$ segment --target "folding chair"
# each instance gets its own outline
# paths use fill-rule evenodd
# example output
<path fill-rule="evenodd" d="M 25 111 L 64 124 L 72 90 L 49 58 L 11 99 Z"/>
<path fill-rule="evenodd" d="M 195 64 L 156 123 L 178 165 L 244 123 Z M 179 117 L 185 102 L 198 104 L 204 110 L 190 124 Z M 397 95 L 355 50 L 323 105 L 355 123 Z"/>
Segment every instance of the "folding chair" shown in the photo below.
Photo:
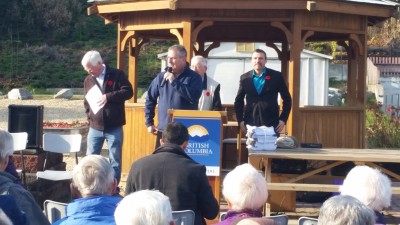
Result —
<path fill-rule="evenodd" d="M 66 217 L 66 209 L 67 203 L 63 203 L 55 201 L 49 200 L 45 200 L 43 205 L 45 214 L 51 224 L 58 220 L 64 217 Z"/>
<path fill-rule="evenodd" d="M 43 136 L 43 149 L 46 153 L 46 158 L 44 164 L 45 169 L 49 152 L 60 153 L 75 153 L 76 159 L 76 163 L 78 163 L 77 153 L 80 151 L 81 146 L 81 142 L 82 136 L 79 134 L 61 134 L 45 133 Z M 69 171 L 62 171 L 46 170 L 44 171 L 37 171 L 37 177 L 39 178 L 56 181 L 63 180 L 71 179 L 73 174 Z"/>
<path fill-rule="evenodd" d="M 175 222 L 175 225 L 193 225 L 194 223 L 195 217 L 195 213 L 191 210 L 183 210 L 181 211 L 174 211 L 172 212 L 173 218 Z"/>
<path fill-rule="evenodd" d="M 14 151 L 18 151 L 20 152 L 21 160 L 21 171 L 23 184 L 26 185 L 26 174 L 24 160 L 23 151 L 24 149 L 25 151 L 28 140 L 28 133 L 26 132 L 18 132 L 14 133 L 10 133 L 13 139 L 13 145 Z"/>
<path fill-rule="evenodd" d="M 283 214 L 280 215 L 270 216 L 265 217 L 274 221 L 274 225 L 288 225 L 289 219 L 287 215 Z"/>
<path fill-rule="evenodd" d="M 225 220 L 225 219 L 227 212 L 221 212 L 220 215 L 219 221 L 221 221 Z"/>
<path fill-rule="evenodd" d="M 318 223 L 318 219 L 309 217 L 300 217 L 298 221 L 298 224 L 301 225 L 317 225 Z"/>

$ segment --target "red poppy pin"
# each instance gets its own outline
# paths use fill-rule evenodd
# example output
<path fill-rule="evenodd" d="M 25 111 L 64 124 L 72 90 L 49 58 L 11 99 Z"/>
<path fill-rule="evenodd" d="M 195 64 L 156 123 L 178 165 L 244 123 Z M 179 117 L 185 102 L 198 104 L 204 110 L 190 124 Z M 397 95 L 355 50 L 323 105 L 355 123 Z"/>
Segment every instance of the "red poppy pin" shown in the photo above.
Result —
<path fill-rule="evenodd" d="M 270 80 L 271 77 L 268 75 L 265 77 L 265 80 Z"/>
<path fill-rule="evenodd" d="M 108 81 L 107 84 L 108 85 L 110 86 L 114 83 L 112 81 Z"/>
<path fill-rule="evenodd" d="M 208 90 L 205 94 L 206 96 L 210 96 L 210 92 Z"/>

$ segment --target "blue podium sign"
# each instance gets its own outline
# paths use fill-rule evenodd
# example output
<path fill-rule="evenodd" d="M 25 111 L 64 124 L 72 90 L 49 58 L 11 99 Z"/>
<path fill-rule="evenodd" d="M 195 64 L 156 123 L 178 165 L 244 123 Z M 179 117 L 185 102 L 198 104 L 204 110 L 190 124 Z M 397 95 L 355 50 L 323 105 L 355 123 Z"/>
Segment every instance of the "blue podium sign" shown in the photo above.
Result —
<path fill-rule="evenodd" d="M 197 162 L 206 166 L 207 172 L 206 171 L 207 176 L 219 176 L 220 166 L 220 150 L 221 124 L 221 120 L 212 118 L 186 117 L 174 117 L 174 122 L 180 122 L 188 128 L 189 136 L 189 142 L 187 147 L 185 151 L 191 158 Z"/>

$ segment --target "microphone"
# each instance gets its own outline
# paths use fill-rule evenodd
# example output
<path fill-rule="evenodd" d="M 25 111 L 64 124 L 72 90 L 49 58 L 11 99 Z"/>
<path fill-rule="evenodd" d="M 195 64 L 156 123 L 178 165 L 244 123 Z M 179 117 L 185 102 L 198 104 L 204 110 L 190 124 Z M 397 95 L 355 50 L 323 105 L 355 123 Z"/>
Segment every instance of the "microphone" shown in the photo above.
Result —
<path fill-rule="evenodd" d="M 165 70 L 167 72 L 172 73 L 172 67 L 166 67 Z M 160 87 L 163 87 L 167 81 L 165 78 L 164 78 L 161 83 Z"/>

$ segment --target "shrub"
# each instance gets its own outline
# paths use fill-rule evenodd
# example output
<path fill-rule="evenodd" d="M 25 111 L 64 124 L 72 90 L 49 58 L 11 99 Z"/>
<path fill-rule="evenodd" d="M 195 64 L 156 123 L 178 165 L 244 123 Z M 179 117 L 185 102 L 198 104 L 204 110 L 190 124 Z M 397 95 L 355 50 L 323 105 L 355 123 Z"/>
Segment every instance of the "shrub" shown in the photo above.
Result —
<path fill-rule="evenodd" d="M 373 102 L 367 105 L 366 114 L 366 138 L 367 144 L 369 148 L 400 148 L 400 121 L 398 113 L 400 109 L 390 106 L 385 110 L 391 115 L 388 115 L 381 110 L 382 104 Z"/>

